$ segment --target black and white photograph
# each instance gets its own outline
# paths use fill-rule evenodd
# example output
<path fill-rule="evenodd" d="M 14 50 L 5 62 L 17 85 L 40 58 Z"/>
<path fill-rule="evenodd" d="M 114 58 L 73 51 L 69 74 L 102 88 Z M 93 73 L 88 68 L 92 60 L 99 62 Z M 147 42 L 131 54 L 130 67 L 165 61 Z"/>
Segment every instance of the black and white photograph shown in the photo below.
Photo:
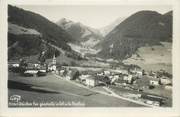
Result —
<path fill-rule="evenodd" d="M 28 0 L 24 1 L 20 0 L 1 0 L 0 3 L 0 67 L 0 117 L 47 117 L 51 116 L 56 117 L 60 116 L 63 117 L 120 117 L 180 117 L 180 91 L 179 93 L 180 85 L 179 73 L 180 57 L 179 51 L 180 49 L 180 1 L 176 0 L 93 0 Z"/>
<path fill-rule="evenodd" d="M 7 45 L 8 83 L 8 108 L 25 107 L 75 107 L 148 107 L 152 108 L 157 107 L 163 108 L 173 106 L 173 90 L 172 48 L 173 40 L 173 9 L 171 5 L 73 5 L 24 5 L 8 4 L 8 19 Z"/>

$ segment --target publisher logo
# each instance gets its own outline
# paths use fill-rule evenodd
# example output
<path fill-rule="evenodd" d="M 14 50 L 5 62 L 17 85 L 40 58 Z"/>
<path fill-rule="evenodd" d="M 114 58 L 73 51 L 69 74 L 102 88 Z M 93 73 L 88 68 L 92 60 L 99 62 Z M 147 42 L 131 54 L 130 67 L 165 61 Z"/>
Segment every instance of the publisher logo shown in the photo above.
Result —
<path fill-rule="evenodd" d="M 21 96 L 19 95 L 14 95 L 10 96 L 10 101 L 17 102 L 19 102 L 21 100 Z"/>

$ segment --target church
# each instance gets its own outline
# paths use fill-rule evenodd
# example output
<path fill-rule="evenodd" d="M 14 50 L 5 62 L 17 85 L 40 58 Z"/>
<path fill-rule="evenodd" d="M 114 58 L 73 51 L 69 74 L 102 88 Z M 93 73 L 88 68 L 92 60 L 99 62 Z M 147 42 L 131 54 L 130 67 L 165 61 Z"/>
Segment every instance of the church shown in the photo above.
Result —
<path fill-rule="evenodd" d="M 52 63 L 51 61 L 48 65 L 48 71 L 56 71 L 56 58 L 54 54 L 52 61 Z"/>

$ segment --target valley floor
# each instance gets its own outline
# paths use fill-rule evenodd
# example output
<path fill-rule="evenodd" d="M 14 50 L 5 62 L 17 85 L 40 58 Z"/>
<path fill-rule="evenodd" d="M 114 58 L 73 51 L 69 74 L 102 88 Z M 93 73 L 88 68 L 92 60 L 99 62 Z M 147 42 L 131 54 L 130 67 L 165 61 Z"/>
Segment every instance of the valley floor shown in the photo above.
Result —
<path fill-rule="evenodd" d="M 111 96 L 106 95 L 101 93 L 98 93 L 92 90 L 87 89 L 68 82 L 69 81 L 63 80 L 51 74 L 46 75 L 48 76 L 40 77 L 22 77 L 17 74 L 11 73 L 9 73 L 8 85 L 8 89 L 9 107 L 61 107 L 143 107 L 143 105 L 142 105 L 125 100 Z M 20 104 L 19 102 L 15 104 L 10 98 L 10 97 L 14 95 L 18 95 L 21 96 Z"/>

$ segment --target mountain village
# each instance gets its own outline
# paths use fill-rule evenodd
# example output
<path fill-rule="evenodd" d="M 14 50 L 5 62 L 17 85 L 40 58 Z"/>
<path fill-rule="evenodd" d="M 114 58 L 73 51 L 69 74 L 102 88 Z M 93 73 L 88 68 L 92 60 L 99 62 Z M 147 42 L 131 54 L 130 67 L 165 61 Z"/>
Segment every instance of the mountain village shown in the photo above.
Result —
<path fill-rule="evenodd" d="M 86 67 L 80 70 L 78 66 L 57 66 L 56 62 L 56 58 L 54 54 L 51 62 L 42 65 L 39 61 L 35 62 L 26 62 L 22 60 L 14 62 L 9 62 L 8 66 L 9 68 L 9 72 L 18 73 L 24 77 L 26 78 L 31 77 L 40 79 L 40 78 L 44 76 L 52 75 L 52 74 L 61 79 L 70 81 L 80 86 L 92 89 L 95 87 L 99 87 L 104 89 L 107 90 L 103 93 L 107 93 L 113 95 L 114 94 L 133 101 L 144 104 L 148 106 L 163 106 L 167 105 L 168 97 L 165 97 L 165 95 L 159 95 L 156 92 L 162 91 L 165 92 L 172 90 L 172 76 L 168 76 L 166 72 L 162 70 L 161 70 L 157 72 L 152 72 L 154 71 L 148 72 L 146 71 L 136 67 L 129 68 L 128 70 L 115 68 L 114 69 L 110 68 L 103 68 L 98 70 L 92 71 L 94 70 L 86 70 Z M 126 90 L 127 91 L 123 92 L 117 90 L 120 89 Z"/>
<path fill-rule="evenodd" d="M 81 106 L 86 107 L 163 107 L 172 107 L 172 101 L 173 79 L 172 70 L 172 10 L 162 14 L 155 11 L 147 10 L 138 11 L 123 19 L 119 19 L 115 22 L 101 30 L 92 28 L 79 22 L 76 22 L 63 18 L 56 22 L 52 22 L 45 17 L 27 10 L 10 5 L 8 5 L 8 95 L 9 107 L 19 107 L 15 104 L 22 104 L 15 100 L 21 97 L 21 101 L 34 103 L 57 102 L 57 105 L 48 105 L 54 107 L 72 107 L 70 106 L 77 107 Z M 34 106 L 41 107 L 39 104 Z"/>

